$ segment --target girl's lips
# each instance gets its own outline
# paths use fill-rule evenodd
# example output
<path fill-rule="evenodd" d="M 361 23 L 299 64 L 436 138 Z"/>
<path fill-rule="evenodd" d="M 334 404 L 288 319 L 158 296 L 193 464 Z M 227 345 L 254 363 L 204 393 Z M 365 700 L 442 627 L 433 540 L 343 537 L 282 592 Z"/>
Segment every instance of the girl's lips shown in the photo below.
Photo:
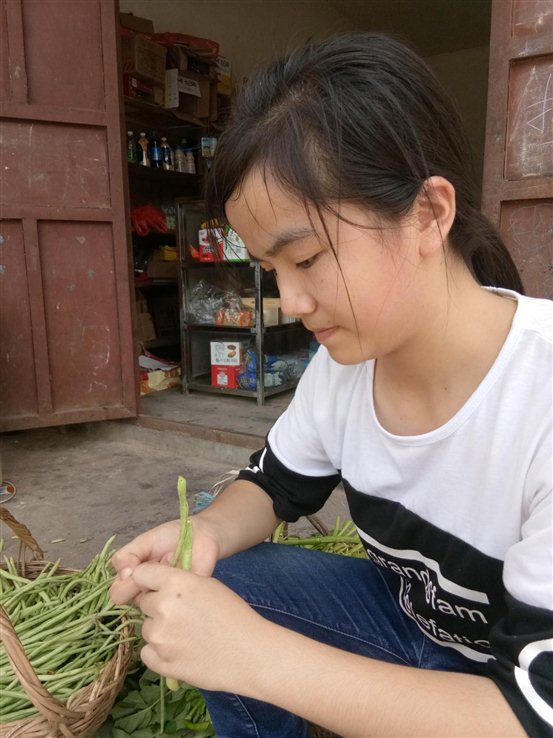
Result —
<path fill-rule="evenodd" d="M 319 343 L 324 344 L 336 331 L 338 327 L 331 327 L 325 329 L 317 330 L 313 331 L 314 335 L 316 339 Z"/>

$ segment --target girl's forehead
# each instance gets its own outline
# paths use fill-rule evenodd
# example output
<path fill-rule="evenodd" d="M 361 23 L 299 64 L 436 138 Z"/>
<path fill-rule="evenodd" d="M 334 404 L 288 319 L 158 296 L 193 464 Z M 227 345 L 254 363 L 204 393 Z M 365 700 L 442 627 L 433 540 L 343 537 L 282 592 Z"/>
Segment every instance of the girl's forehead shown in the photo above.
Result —
<path fill-rule="evenodd" d="M 263 174 L 258 168 L 249 173 L 228 200 L 225 207 L 227 218 L 233 227 L 238 226 L 238 222 L 251 226 L 257 224 L 263 227 L 274 225 L 283 220 L 302 221 L 309 221 L 315 211 L 315 206 L 311 207 L 301 200 L 299 196 L 281 186 L 272 176 Z"/>

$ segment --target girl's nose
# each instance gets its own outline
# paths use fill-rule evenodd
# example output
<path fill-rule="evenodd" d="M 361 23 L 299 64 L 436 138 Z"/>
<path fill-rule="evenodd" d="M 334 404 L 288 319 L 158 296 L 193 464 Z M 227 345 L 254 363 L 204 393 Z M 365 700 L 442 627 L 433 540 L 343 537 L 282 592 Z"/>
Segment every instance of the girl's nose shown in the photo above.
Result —
<path fill-rule="evenodd" d="M 287 316 L 292 317 L 297 317 L 301 318 L 312 313 L 315 309 L 316 305 L 315 299 L 309 294 L 305 292 L 298 292 L 291 289 L 282 289 L 279 284 L 280 290 L 281 311 Z"/>

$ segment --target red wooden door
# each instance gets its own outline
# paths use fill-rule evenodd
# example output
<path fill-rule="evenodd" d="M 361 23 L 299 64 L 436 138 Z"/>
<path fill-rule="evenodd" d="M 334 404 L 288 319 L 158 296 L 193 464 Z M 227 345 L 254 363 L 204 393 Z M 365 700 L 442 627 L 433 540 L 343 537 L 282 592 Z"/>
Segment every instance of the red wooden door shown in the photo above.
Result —
<path fill-rule="evenodd" d="M 493 0 L 487 123 L 483 192 L 483 209 L 499 228 L 520 272 L 527 294 L 553 299 L 553 0 Z"/>
<path fill-rule="evenodd" d="M 137 398 L 131 312 L 126 183 L 122 148 L 116 0 L 0 0 L 0 431 L 136 415 Z"/>

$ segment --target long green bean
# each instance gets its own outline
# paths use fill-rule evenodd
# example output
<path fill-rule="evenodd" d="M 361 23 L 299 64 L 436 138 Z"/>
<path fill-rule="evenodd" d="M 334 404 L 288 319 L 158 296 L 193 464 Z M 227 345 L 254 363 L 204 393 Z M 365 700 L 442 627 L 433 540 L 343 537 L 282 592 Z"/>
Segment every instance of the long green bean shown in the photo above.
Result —
<path fill-rule="evenodd" d="M 179 501 L 180 523 L 180 532 L 177 547 L 173 561 L 173 566 L 177 566 L 186 571 L 191 568 L 192 554 L 193 531 L 191 522 L 189 518 L 189 508 L 187 500 L 187 487 L 185 478 L 179 475 L 177 487 Z M 170 677 L 166 678 L 166 686 L 172 691 L 177 691 L 180 687 L 178 680 Z"/>

